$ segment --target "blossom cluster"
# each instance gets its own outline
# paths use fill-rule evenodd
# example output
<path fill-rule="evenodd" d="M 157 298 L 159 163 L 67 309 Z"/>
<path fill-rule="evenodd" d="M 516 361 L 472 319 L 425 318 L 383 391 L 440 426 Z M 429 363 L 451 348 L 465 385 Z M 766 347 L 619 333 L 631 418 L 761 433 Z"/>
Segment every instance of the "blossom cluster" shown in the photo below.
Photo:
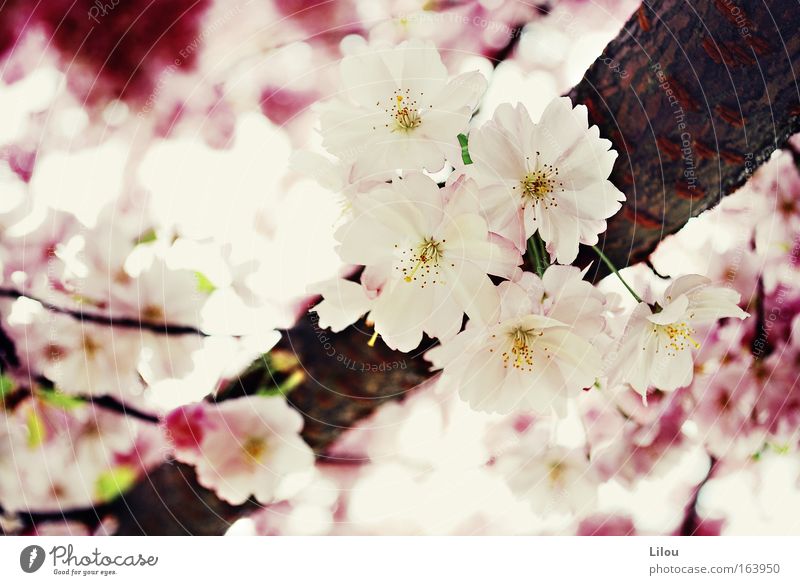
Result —
<path fill-rule="evenodd" d="M 659 299 L 645 302 L 631 290 L 638 303 L 626 318 L 612 299 L 584 279 L 586 271 L 571 265 L 578 257 L 579 245 L 596 246 L 609 218 L 618 211 L 626 197 L 608 180 L 617 155 L 597 127 L 589 125 L 587 108 L 562 97 L 552 100 L 535 123 L 524 104 L 500 104 L 491 119 L 473 129 L 470 120 L 486 84 L 478 71 L 451 77 L 433 44 L 410 40 L 395 47 L 380 46 L 346 56 L 341 62 L 342 95 L 320 106 L 323 144 L 347 172 L 347 185 L 341 189 L 348 210 L 336 233 L 341 261 L 360 270 L 351 277 L 324 282 L 315 290 L 324 298 L 315 308 L 321 325 L 339 331 L 366 315 L 366 322 L 390 348 L 406 352 L 417 349 L 426 334 L 440 343 L 425 356 L 474 408 L 492 413 L 528 412 L 565 415 L 569 401 L 591 387 L 630 385 L 646 399 L 649 390 L 674 391 L 691 383 L 699 328 L 726 318 L 745 318 L 737 293 L 696 274 L 677 278 Z M 525 269 L 524 256 L 527 252 L 537 274 Z"/>
<path fill-rule="evenodd" d="M 648 265 L 631 266 L 594 285 L 585 259 L 601 253 L 607 224 L 626 201 L 609 179 L 617 154 L 589 121 L 588 108 L 556 96 L 571 86 L 640 3 L 631 0 L 524 2 L 509 0 L 421 3 L 400 0 L 309 3 L 282 0 L 232 5 L 218 0 L 121 5 L 92 21 L 92 3 L 80 0 L 73 7 L 9 2 L 0 26 L 0 189 L 0 532 L 113 533 L 111 515 L 86 525 L 66 518 L 96 517 L 166 460 L 191 465 L 199 484 L 233 506 L 256 500 L 261 508 L 230 530 L 263 534 L 499 533 L 592 534 L 751 532 L 761 515 L 791 532 L 791 486 L 796 482 L 800 393 L 793 365 L 800 362 L 800 296 L 798 259 L 800 176 L 790 154 L 776 156 L 741 190 L 661 243 Z M 315 308 L 321 325 L 339 332 L 364 319 L 365 341 L 409 353 L 409 365 L 423 357 L 438 374 L 399 400 L 388 400 L 323 450 L 304 426 L 303 397 L 291 394 L 307 375 L 298 359 L 270 351 L 278 328 L 288 328 L 307 306 L 309 293 L 323 298 Z M 358 396 L 367 376 L 347 375 L 333 391 Z M 266 372 L 257 385 L 244 388 L 259 367 Z"/>

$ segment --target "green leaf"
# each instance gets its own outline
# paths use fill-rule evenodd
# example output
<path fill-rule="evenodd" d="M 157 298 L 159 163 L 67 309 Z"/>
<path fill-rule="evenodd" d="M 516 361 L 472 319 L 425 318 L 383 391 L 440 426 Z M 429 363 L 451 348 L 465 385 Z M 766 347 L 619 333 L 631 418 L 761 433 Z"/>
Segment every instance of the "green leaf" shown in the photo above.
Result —
<path fill-rule="evenodd" d="M 104 472 L 96 479 L 95 490 L 97 498 L 103 502 L 109 502 L 130 489 L 134 484 L 137 478 L 137 471 L 131 467 L 126 465 L 122 465 L 110 469 Z"/>
<path fill-rule="evenodd" d="M 149 243 L 153 242 L 157 240 L 157 234 L 154 228 L 151 228 L 140 235 L 135 241 L 136 245 Z"/>
<path fill-rule="evenodd" d="M 5 396 L 10 394 L 16 389 L 16 385 L 12 379 L 4 374 L 0 373 L 0 401 L 4 400 Z"/>
<path fill-rule="evenodd" d="M 460 144 L 461 148 L 461 153 L 464 164 L 472 164 L 472 160 L 469 153 L 468 148 L 468 136 L 462 133 L 458 135 L 458 140 Z"/>
<path fill-rule="evenodd" d="M 299 370 L 292 373 L 284 382 L 277 386 L 267 387 L 262 387 L 257 390 L 257 394 L 261 396 L 273 396 L 286 395 L 303 383 L 305 379 L 305 373 Z"/>
<path fill-rule="evenodd" d="M 84 400 L 76 397 L 70 396 L 54 389 L 46 389 L 42 388 L 38 390 L 39 396 L 48 404 L 52 406 L 66 410 L 77 408 L 85 404 Z"/>
<path fill-rule="evenodd" d="M 203 274 L 200 272 L 195 272 L 197 290 L 202 293 L 209 294 L 215 291 L 217 287 Z"/>
<path fill-rule="evenodd" d="M 41 418 L 34 409 L 30 409 L 26 417 L 26 423 L 28 434 L 28 446 L 33 449 L 38 447 L 46 440 L 46 428 Z"/>

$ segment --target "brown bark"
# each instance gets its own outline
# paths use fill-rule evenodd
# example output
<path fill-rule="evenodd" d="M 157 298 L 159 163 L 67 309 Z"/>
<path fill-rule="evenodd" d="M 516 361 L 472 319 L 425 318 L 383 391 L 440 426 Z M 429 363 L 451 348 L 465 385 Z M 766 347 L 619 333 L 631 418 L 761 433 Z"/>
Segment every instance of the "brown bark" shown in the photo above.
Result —
<path fill-rule="evenodd" d="M 796 0 L 748 2 L 725 0 L 645 2 L 570 94 L 574 101 L 588 105 L 591 121 L 600 127 L 601 135 L 610 138 L 620 155 L 611 179 L 628 197 L 622 211 L 610 221 L 602 243 L 605 251 L 618 267 L 643 261 L 664 237 L 679 230 L 690 218 L 715 205 L 724 196 L 734 191 L 800 128 L 800 96 L 796 79 L 800 69 L 800 6 Z M 605 276 L 605 267 L 596 262 L 595 278 Z M 591 253 L 584 250 L 583 260 L 593 259 Z M 619 68 L 628 74 L 623 78 L 618 72 Z"/>
<path fill-rule="evenodd" d="M 645 259 L 663 237 L 678 230 L 688 219 L 709 208 L 740 185 L 799 128 L 800 106 L 795 70 L 800 70 L 800 12 L 797 0 L 751 3 L 711 0 L 700 2 L 669 1 L 643 4 L 570 95 L 589 107 L 591 120 L 599 125 L 603 136 L 611 138 L 620 155 L 611 178 L 629 197 L 622 212 L 611 220 L 602 246 L 618 267 Z M 396 354 L 380 343 L 369 349 L 365 330 L 354 327 L 338 335 L 321 331 L 306 317 L 283 338 L 282 347 L 295 353 L 306 372 L 306 381 L 288 396 L 307 421 L 302 435 L 322 458 L 328 445 L 341 433 L 387 400 L 400 399 L 429 375 L 419 352 L 410 355 Z M 254 503 L 237 508 L 222 503 L 211 493 L 197 486 L 192 470 L 180 465 L 163 465 L 114 505 L 110 512 L 121 517 L 120 534 L 221 534 L 233 519 L 254 509 Z M 263 378 L 263 370 L 255 369 L 228 387 L 229 394 L 253 392 L 254 379 Z M 601 263 L 595 262 L 595 278 L 603 275 Z"/>

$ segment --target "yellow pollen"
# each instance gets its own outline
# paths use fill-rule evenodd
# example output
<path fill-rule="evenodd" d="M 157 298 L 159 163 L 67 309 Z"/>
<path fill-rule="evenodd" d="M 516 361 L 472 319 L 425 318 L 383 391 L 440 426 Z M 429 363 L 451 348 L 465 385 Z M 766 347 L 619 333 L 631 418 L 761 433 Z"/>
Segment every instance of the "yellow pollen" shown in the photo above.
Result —
<path fill-rule="evenodd" d="M 513 368 L 524 371 L 533 371 L 534 362 L 533 355 L 533 351 L 535 340 L 543 335 L 543 332 L 531 329 L 524 329 L 521 327 L 517 327 L 508 333 L 509 339 L 511 346 L 508 350 L 502 353 L 503 367 L 508 368 L 510 364 Z"/>
<path fill-rule="evenodd" d="M 563 184 L 559 179 L 559 170 L 550 164 L 539 165 L 538 169 L 528 172 L 520 181 L 519 186 L 523 209 L 529 204 L 541 203 L 545 209 L 551 207 L 557 207 L 558 201 L 553 195 L 557 190 L 564 191 Z M 517 186 L 512 187 L 516 190 Z"/>
<path fill-rule="evenodd" d="M 88 358 L 93 358 L 96 353 L 101 349 L 101 345 L 96 342 L 93 338 L 88 335 L 84 335 L 82 345 L 85 353 Z"/>
<path fill-rule="evenodd" d="M 410 88 L 403 90 L 399 89 L 395 91 L 395 95 L 391 98 L 383 109 L 389 115 L 389 119 L 384 126 L 391 132 L 397 132 L 408 133 L 419 127 L 422 123 L 422 118 L 420 108 L 426 106 L 421 106 L 416 98 L 412 98 Z M 376 106 L 381 107 L 381 101 L 377 101 Z M 418 96 L 421 100 L 423 95 L 421 92 Z M 377 130 L 376 125 L 372 129 Z M 427 104 L 427 108 L 432 107 Z"/>
<path fill-rule="evenodd" d="M 250 437 L 242 444 L 242 449 L 248 458 L 253 462 L 258 462 L 266 451 L 267 447 L 266 442 L 262 437 Z"/>
<path fill-rule="evenodd" d="M 431 237 L 427 237 L 417 246 L 416 250 L 403 250 L 398 268 L 402 273 L 404 281 L 408 283 L 418 280 L 422 288 L 429 284 L 443 283 L 436 277 L 440 277 L 439 264 L 443 257 L 442 246 L 446 240 L 439 241 Z"/>
<path fill-rule="evenodd" d="M 565 470 L 563 464 L 560 462 L 551 462 L 549 468 L 550 466 L 548 477 L 552 484 L 558 484 L 562 478 Z"/>
<path fill-rule="evenodd" d="M 702 345 L 692 337 L 696 331 L 685 322 L 681 322 L 668 325 L 660 325 L 654 327 L 654 332 L 660 330 L 667 335 L 668 339 L 667 349 L 668 355 L 673 356 L 691 346 L 698 350 Z"/>

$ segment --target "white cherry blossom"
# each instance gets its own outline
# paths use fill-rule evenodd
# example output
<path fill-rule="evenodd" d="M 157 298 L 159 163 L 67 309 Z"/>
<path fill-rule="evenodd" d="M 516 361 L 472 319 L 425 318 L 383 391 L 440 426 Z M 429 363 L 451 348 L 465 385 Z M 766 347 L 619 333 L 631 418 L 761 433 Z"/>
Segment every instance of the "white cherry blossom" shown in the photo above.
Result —
<path fill-rule="evenodd" d="M 325 284 L 322 291 L 326 301 L 316 307 L 321 326 L 341 330 L 367 311 L 376 331 L 390 347 L 409 352 L 421 342 L 423 333 L 442 339 L 452 338 L 460 330 L 464 314 L 480 322 L 489 322 L 496 317 L 499 306 L 499 295 L 488 274 L 509 278 L 515 273 L 522 259 L 512 244 L 489 233 L 487 223 L 478 212 L 477 191 L 471 181 L 463 181 L 441 190 L 433 180 L 419 173 L 410 173 L 404 178 L 364 194 L 354 204 L 354 217 L 338 229 L 336 236 L 340 242 L 339 253 L 344 262 L 365 266 L 361 279 L 362 293 L 351 283 L 337 282 Z"/>
<path fill-rule="evenodd" d="M 436 369 L 443 369 L 443 383 L 454 383 L 458 388 L 461 397 L 477 410 L 492 412 L 530 411 L 545 415 L 554 411 L 561 416 L 566 415 L 567 401 L 585 388 L 591 387 L 601 372 L 601 355 L 583 335 L 587 331 L 546 315 L 541 299 L 546 286 L 534 275 L 525 274 L 520 283 L 504 282 L 498 287 L 502 297 L 501 313 L 495 323 L 484 325 L 471 323 L 453 340 L 429 351 L 426 355 Z M 593 292 L 584 291 L 585 301 L 577 301 L 577 296 L 567 295 L 563 301 L 565 310 L 561 310 L 558 303 L 549 307 L 549 313 L 571 321 L 566 309 L 571 306 L 580 313 L 600 308 Z"/>
<path fill-rule="evenodd" d="M 492 230 L 513 240 L 521 251 L 525 249 L 525 240 L 538 232 L 546 244 L 548 253 L 560 263 L 568 264 L 576 259 L 579 243 L 591 245 L 598 243 L 598 234 L 606 230 L 606 219 L 618 211 L 625 197 L 608 179 L 617 155 L 608 140 L 601 139 L 597 126 L 589 127 L 586 106 L 573 107 L 569 98 L 557 98 L 548 105 L 538 123 L 534 123 L 524 105 L 501 104 L 492 119 L 469 135 L 469 149 L 473 164 L 464 167 L 464 172 L 479 183 L 484 208 Z"/>
<path fill-rule="evenodd" d="M 198 416 L 198 405 L 190 405 L 171 414 L 168 420 L 181 422 L 185 428 L 187 420 L 197 421 L 190 434 L 193 448 L 178 444 L 176 454 L 179 459 L 196 466 L 199 484 L 215 491 L 219 497 L 235 505 L 243 504 L 252 494 L 261 503 L 271 503 L 280 492 L 288 476 L 312 470 L 315 455 L 299 435 L 303 422 L 299 413 L 289 407 L 283 397 L 265 397 L 253 396 L 225 401 L 216 405 L 201 405 L 202 416 Z M 179 414 L 183 411 L 189 413 L 185 419 Z M 188 435 L 184 432 L 178 436 Z"/>
<path fill-rule="evenodd" d="M 534 510 L 543 516 L 560 513 L 586 514 L 594 509 L 597 501 L 597 489 L 601 481 L 584 451 L 580 449 L 570 449 L 560 446 L 543 446 L 539 436 L 525 437 L 499 457 L 496 464 L 499 471 L 504 475 L 509 486 L 515 496 L 528 502 Z"/>
<path fill-rule="evenodd" d="M 81 321 L 73 317 L 41 312 L 33 317 L 29 323 L 19 324 L 9 329 L 31 371 L 38 371 L 58 386 L 60 390 L 68 394 L 109 395 L 127 397 L 141 395 L 142 385 L 137 373 L 137 365 L 142 347 L 139 332 L 129 328 L 118 328 Z"/>
<path fill-rule="evenodd" d="M 321 113 L 321 129 L 325 148 L 342 159 L 355 162 L 354 177 L 358 178 L 397 169 L 438 171 L 443 168 L 446 156 L 453 158 L 460 154 L 458 134 L 466 131 L 469 120 L 486 88 L 486 79 L 478 72 L 466 73 L 450 79 L 436 47 L 430 42 L 411 40 L 394 47 L 385 46 L 365 47 L 344 57 L 340 65 L 343 94 L 324 106 Z"/>
<path fill-rule="evenodd" d="M 712 285 L 708 278 L 697 275 L 686 275 L 675 280 L 666 290 L 659 311 L 655 312 L 646 302 L 638 304 L 631 315 L 619 346 L 613 380 L 626 382 L 644 397 L 651 386 L 666 392 L 686 386 L 692 381 L 694 372 L 693 350 L 699 349 L 701 341 L 696 335 L 695 326 L 714 322 L 723 318 L 745 318 L 749 315 L 738 306 L 740 295 L 733 289 Z"/>

